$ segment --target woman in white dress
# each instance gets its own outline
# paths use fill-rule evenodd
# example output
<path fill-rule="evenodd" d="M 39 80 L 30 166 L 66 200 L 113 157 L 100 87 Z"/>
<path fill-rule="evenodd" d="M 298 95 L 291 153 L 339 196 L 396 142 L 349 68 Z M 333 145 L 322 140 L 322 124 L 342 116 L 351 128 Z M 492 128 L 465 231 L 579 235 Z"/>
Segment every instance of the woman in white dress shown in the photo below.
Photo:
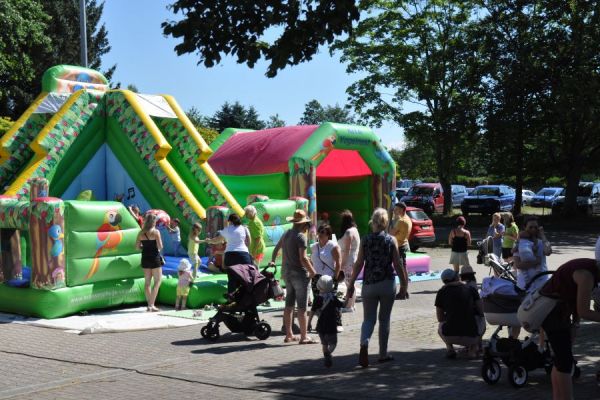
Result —
<path fill-rule="evenodd" d="M 352 212 L 348 210 L 344 210 L 341 214 L 341 233 L 339 243 L 341 254 L 341 263 L 344 274 L 346 286 L 348 286 L 348 282 L 352 274 L 352 269 L 358 255 L 360 244 L 360 236 L 355 223 Z M 350 312 L 354 311 L 354 305 L 356 297 L 355 291 L 352 296 L 347 300 L 346 308 L 341 311 L 345 312 Z"/>

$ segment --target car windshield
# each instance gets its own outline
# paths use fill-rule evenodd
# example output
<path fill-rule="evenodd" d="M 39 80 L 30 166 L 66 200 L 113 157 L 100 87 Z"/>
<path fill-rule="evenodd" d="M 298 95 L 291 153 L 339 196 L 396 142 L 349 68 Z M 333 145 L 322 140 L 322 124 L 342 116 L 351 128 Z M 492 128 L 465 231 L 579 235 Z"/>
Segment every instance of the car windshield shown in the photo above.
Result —
<path fill-rule="evenodd" d="M 409 188 L 413 186 L 413 181 L 411 180 L 404 180 L 406 181 L 402 181 L 397 187 L 402 188 Z"/>
<path fill-rule="evenodd" d="M 558 193 L 559 192 L 555 189 L 542 189 L 536 194 L 539 196 L 553 196 Z"/>
<path fill-rule="evenodd" d="M 433 187 L 414 186 L 408 191 L 407 195 L 418 196 L 431 196 L 433 191 Z"/>
<path fill-rule="evenodd" d="M 580 185 L 578 189 L 578 196 L 590 196 L 591 194 L 592 189 L 592 185 Z"/>
<path fill-rule="evenodd" d="M 499 188 L 489 187 L 481 187 L 474 189 L 471 195 L 478 196 L 500 196 L 500 190 Z"/>
<path fill-rule="evenodd" d="M 420 210 L 415 210 L 411 211 L 407 211 L 409 218 L 416 220 L 429 220 L 429 218 L 426 213 Z"/>

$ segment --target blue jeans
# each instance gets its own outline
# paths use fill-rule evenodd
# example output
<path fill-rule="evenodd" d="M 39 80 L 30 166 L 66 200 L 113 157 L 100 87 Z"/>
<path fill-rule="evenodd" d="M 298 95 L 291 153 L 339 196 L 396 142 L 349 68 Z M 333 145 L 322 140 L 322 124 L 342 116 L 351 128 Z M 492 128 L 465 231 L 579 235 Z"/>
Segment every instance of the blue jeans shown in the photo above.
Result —
<path fill-rule="evenodd" d="M 395 280 L 385 280 L 377 283 L 363 285 L 362 290 L 362 295 L 364 315 L 364 319 L 361 329 L 361 337 L 360 341 L 361 345 L 368 345 L 375 326 L 377 317 L 379 322 L 379 353 L 381 358 L 387 357 L 387 349 L 390 327 L 391 312 L 394 304 L 396 292 L 396 285 Z"/>

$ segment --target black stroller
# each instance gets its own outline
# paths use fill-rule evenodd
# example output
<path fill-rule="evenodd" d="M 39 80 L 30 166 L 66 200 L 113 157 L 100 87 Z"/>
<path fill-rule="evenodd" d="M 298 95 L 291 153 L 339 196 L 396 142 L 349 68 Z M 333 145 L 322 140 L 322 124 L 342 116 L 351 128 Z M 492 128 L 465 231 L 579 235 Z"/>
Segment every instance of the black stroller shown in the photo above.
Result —
<path fill-rule="evenodd" d="M 242 333 L 248 336 L 254 336 L 261 340 L 267 339 L 271 332 L 271 326 L 266 322 L 259 319 L 257 306 L 274 297 L 277 291 L 278 284 L 274 278 L 274 273 L 268 272 L 266 267 L 261 273 L 256 266 L 249 264 L 240 264 L 229 267 L 227 271 L 229 280 L 227 298 L 229 302 L 218 307 L 217 314 L 211 318 L 206 326 L 202 327 L 200 332 L 203 338 L 215 342 L 220 338 L 219 324 L 223 322 L 232 333 Z"/>

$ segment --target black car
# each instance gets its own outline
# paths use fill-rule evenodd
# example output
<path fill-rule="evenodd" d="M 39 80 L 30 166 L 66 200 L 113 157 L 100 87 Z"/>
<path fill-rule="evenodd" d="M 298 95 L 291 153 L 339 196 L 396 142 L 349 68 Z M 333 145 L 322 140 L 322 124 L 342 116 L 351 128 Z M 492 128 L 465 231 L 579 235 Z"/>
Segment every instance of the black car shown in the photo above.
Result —
<path fill-rule="evenodd" d="M 461 204 L 461 211 L 465 216 L 471 213 L 492 214 L 496 212 L 507 211 L 513 211 L 515 199 L 515 190 L 509 186 L 503 185 L 482 185 L 476 187 L 469 195 L 465 197 Z"/>

